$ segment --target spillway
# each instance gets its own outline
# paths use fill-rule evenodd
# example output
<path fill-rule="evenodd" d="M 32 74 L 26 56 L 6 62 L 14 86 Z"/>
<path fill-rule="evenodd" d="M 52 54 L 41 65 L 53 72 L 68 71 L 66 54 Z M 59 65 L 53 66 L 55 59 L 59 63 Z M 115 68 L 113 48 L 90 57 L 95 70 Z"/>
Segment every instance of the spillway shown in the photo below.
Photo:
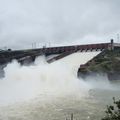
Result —
<path fill-rule="evenodd" d="M 22 66 L 15 61 L 7 65 L 8 66 L 4 69 L 5 73 L 5 77 L 0 80 L 0 119 L 4 120 L 8 119 L 9 120 L 16 120 L 20 119 L 25 120 L 43 120 L 50 119 L 48 120 L 56 119 L 58 120 L 67 118 L 71 113 L 75 114 L 76 118 L 85 119 L 92 118 L 90 119 L 99 117 L 103 114 L 102 110 L 96 117 L 96 110 L 104 108 L 104 100 L 107 100 L 109 102 L 112 95 L 119 96 L 120 89 L 119 88 L 119 83 L 112 84 L 108 81 L 106 77 L 102 76 L 97 76 L 97 78 L 87 78 L 91 80 L 88 82 L 77 78 L 77 71 L 80 65 L 80 64 L 84 64 L 98 54 L 100 52 L 86 52 L 80 53 L 78 52 L 50 64 L 46 63 L 46 58 L 43 56 L 36 59 L 34 63 L 29 66 Z M 100 79 L 102 81 L 97 83 L 96 79 Z M 99 87 L 100 86 L 106 86 L 108 87 Z M 106 95 L 108 96 L 106 99 Z"/>

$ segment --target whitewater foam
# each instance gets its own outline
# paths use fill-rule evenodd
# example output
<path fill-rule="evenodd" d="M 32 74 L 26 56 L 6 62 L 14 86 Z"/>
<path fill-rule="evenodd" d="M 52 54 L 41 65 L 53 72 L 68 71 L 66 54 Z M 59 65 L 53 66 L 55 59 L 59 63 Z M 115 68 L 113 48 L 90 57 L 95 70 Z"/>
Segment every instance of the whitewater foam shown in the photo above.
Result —
<path fill-rule="evenodd" d="M 90 88 L 90 87 L 87 83 L 82 80 L 77 79 L 77 71 L 80 65 L 85 63 L 93 57 L 97 55 L 100 52 L 87 52 L 85 53 L 76 53 L 62 59 L 58 61 L 48 64 L 43 56 L 36 59 L 35 63 L 29 66 L 22 66 L 16 61 L 11 62 L 13 63 L 8 64 L 6 68 L 4 69 L 5 73 L 5 77 L 4 78 L 0 80 L 0 104 L 10 104 L 18 102 L 21 102 L 33 99 L 41 95 L 58 96 L 75 95 L 80 97 L 85 95 Z"/>

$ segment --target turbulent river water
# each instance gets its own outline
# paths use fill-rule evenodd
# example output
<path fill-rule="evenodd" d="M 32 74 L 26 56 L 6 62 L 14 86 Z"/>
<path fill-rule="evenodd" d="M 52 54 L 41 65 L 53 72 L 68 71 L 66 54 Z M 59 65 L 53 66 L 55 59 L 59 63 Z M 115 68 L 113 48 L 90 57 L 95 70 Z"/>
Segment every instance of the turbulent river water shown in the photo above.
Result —
<path fill-rule="evenodd" d="M 85 63 L 92 58 L 100 52 L 88 52 L 86 53 L 76 53 L 58 61 L 48 64 L 43 56 L 36 59 L 35 63 L 29 66 L 21 66 L 15 61 L 7 65 L 8 66 L 4 69 L 5 77 L 0 79 L 0 120 L 64 120 L 67 118 L 69 119 L 72 112 L 74 114 L 74 118 L 78 120 L 100 120 L 104 116 L 104 112 L 106 108 L 106 105 L 112 104 L 112 97 L 116 97 L 116 99 L 120 98 L 120 81 L 108 81 L 107 76 L 99 75 L 88 77 L 86 81 L 80 78 L 77 78 L 77 71 L 80 65 Z"/>

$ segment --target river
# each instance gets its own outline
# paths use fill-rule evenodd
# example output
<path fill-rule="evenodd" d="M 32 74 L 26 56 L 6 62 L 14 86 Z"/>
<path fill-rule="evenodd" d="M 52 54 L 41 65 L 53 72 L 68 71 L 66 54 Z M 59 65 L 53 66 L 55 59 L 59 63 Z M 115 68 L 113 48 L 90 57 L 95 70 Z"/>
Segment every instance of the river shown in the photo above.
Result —
<path fill-rule="evenodd" d="M 93 57 L 99 53 L 95 52 L 93 53 L 81 53 L 72 55 L 65 58 L 50 65 L 46 63 L 44 57 L 40 58 L 36 60 L 34 65 L 28 66 L 21 66 L 16 62 L 11 63 L 4 69 L 5 73 L 5 77 L 0 80 L 0 120 L 64 120 L 67 118 L 69 119 L 71 114 L 74 113 L 74 119 L 81 120 L 100 120 L 105 114 L 106 105 L 112 104 L 112 97 L 116 97 L 116 100 L 120 98 L 120 81 L 111 81 L 113 82 L 107 80 L 106 76 L 102 76 L 100 75 L 96 76 L 88 77 L 86 81 L 81 79 L 82 78 L 77 79 L 77 70 L 80 64 L 82 64 L 86 62 Z"/>

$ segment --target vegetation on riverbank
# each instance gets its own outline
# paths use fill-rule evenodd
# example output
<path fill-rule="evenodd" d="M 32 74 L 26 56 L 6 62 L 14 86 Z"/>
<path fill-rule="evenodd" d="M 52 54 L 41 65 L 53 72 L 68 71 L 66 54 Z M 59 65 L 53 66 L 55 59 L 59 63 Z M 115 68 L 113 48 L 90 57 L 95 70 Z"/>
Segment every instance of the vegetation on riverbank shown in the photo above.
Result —
<path fill-rule="evenodd" d="M 113 105 L 111 105 L 107 106 L 107 110 L 105 111 L 106 115 L 103 119 L 102 117 L 102 120 L 120 120 L 120 100 L 116 101 L 114 97 L 113 99 Z"/>
<path fill-rule="evenodd" d="M 117 49 L 117 48 L 113 50 L 106 50 L 101 53 L 97 56 L 95 57 L 87 63 L 86 64 L 81 66 L 78 71 L 78 76 L 82 77 L 86 77 L 84 76 L 89 75 L 93 73 L 105 73 L 107 74 L 109 79 L 119 79 L 120 77 L 120 49 Z"/>
<path fill-rule="evenodd" d="M 119 100 L 115 100 L 115 98 L 113 97 L 113 105 L 107 105 L 107 108 L 105 112 L 105 116 L 103 118 L 101 118 L 101 120 L 120 120 L 120 99 Z M 73 113 L 70 115 L 70 118 L 66 118 L 65 120 L 77 120 L 76 118 L 75 119 Z M 79 120 L 79 119 L 78 120 Z"/>

